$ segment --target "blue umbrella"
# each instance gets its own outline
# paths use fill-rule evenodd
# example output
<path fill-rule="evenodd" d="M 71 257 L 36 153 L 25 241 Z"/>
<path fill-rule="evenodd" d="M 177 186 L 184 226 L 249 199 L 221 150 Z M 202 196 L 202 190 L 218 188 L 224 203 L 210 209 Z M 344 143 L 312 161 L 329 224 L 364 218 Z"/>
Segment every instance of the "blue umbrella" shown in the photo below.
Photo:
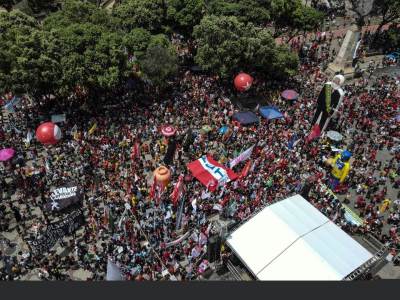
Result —
<path fill-rule="evenodd" d="M 219 130 L 220 135 L 221 134 L 225 134 L 228 129 L 228 126 L 224 125 L 226 126 L 222 126 Z"/>
<path fill-rule="evenodd" d="M 240 112 L 236 113 L 233 115 L 233 119 L 238 122 L 242 125 L 247 125 L 257 123 L 259 122 L 259 120 L 256 114 L 252 112 L 248 111 L 244 112 Z"/>
<path fill-rule="evenodd" d="M 282 113 L 274 106 L 261 106 L 259 110 L 261 115 L 265 118 L 269 120 L 277 119 L 282 118 L 284 117 Z"/>
<path fill-rule="evenodd" d="M 396 122 L 400 122 L 400 114 L 398 114 L 395 118 Z"/>

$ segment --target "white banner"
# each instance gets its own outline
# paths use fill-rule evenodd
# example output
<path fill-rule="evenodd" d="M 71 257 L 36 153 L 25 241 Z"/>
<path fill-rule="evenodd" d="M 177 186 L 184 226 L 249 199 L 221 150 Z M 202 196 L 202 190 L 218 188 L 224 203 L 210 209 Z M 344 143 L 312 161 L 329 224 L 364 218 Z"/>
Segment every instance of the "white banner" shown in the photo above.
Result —
<path fill-rule="evenodd" d="M 241 162 L 249 158 L 250 158 L 251 155 L 254 147 L 256 145 L 254 145 L 252 146 L 237 156 L 237 157 L 230 161 L 230 168 L 232 168 Z"/>
<path fill-rule="evenodd" d="M 190 233 L 190 231 L 187 232 L 183 235 L 177 239 L 173 241 L 166 243 L 166 248 L 171 247 L 169 246 L 173 246 L 180 243 L 188 237 L 189 237 Z"/>

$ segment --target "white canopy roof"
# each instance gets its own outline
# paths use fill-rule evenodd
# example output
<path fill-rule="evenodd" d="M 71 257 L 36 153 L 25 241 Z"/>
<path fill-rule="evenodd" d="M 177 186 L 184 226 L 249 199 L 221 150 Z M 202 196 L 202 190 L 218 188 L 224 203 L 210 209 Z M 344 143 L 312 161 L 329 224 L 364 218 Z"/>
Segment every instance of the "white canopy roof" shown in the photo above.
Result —
<path fill-rule="evenodd" d="M 227 242 L 230 247 L 254 275 L 260 280 L 341 280 L 372 257 L 370 253 L 320 212 L 300 195 L 295 195 L 265 208 L 241 226 L 228 237 Z"/>

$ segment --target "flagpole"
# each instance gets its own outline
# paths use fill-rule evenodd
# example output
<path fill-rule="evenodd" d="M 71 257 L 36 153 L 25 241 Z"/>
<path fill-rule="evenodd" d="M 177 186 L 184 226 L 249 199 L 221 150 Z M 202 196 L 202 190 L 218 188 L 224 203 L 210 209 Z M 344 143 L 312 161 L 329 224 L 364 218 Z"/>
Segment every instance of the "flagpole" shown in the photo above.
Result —
<path fill-rule="evenodd" d="M 183 210 L 184 209 L 185 197 L 186 196 L 182 195 L 180 201 L 177 215 L 176 220 L 176 231 L 179 231 L 181 229 L 181 225 Z"/>

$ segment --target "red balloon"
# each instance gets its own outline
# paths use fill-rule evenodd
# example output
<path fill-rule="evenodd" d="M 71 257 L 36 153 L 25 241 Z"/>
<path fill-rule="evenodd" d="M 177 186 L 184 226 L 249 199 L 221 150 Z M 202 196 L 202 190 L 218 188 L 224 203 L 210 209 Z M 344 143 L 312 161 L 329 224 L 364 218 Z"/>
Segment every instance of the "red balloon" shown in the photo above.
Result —
<path fill-rule="evenodd" d="M 234 82 L 235 88 L 239 91 L 244 92 L 242 91 L 247 91 L 251 86 L 253 82 L 253 78 L 248 74 L 244 73 L 240 73 L 235 77 Z"/>
<path fill-rule="evenodd" d="M 36 137 L 42 144 L 47 145 L 53 145 L 57 143 L 61 138 L 61 131 L 59 127 L 55 124 L 51 122 L 47 122 L 43 123 L 37 128 L 36 133 Z"/>

